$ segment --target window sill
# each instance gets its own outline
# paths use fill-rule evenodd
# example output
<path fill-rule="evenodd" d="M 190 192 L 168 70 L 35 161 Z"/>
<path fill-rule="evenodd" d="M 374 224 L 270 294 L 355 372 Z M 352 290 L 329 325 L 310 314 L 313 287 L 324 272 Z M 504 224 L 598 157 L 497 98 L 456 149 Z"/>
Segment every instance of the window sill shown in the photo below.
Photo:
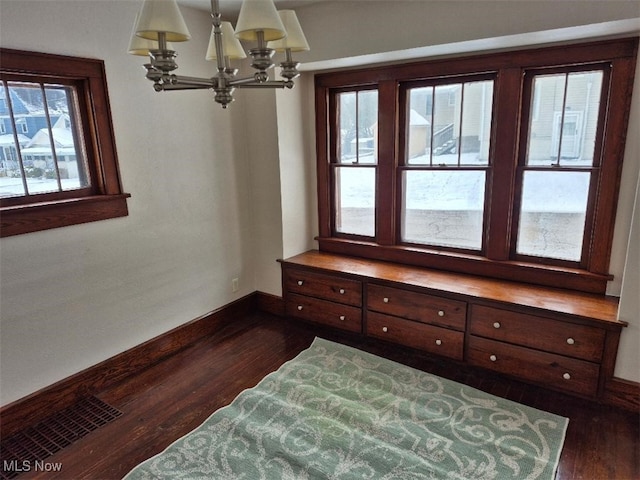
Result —
<path fill-rule="evenodd" d="M 50 229 L 127 216 L 128 212 L 126 199 L 131 195 L 126 193 L 114 195 L 98 195 L 58 201 L 34 203 L 25 205 L 0 208 L 0 237 L 6 237 Z"/>
<path fill-rule="evenodd" d="M 605 294 L 607 284 L 613 277 L 609 275 L 596 274 L 585 270 L 561 267 L 552 267 L 534 263 L 490 260 L 484 257 L 450 252 L 437 251 L 401 246 L 386 246 L 368 242 L 348 240 L 336 238 L 317 237 L 320 251 L 404 264 L 408 265 L 493 278 L 599 294 Z"/>

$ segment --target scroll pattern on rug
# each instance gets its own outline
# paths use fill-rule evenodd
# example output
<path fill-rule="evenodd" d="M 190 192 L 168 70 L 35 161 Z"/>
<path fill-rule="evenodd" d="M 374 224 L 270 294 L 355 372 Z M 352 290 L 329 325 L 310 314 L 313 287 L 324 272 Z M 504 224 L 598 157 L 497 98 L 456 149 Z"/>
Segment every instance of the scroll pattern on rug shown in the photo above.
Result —
<path fill-rule="evenodd" d="M 312 479 L 454 479 L 463 480 L 486 479 L 554 479 L 568 423 L 568 419 L 487 394 L 479 390 L 423 372 L 353 348 L 316 338 L 312 346 L 263 379 L 256 387 L 244 391 L 228 406 L 217 411 L 198 428 L 175 442 L 160 454 L 142 463 L 126 476 L 126 480 L 159 479 L 299 480 Z"/>

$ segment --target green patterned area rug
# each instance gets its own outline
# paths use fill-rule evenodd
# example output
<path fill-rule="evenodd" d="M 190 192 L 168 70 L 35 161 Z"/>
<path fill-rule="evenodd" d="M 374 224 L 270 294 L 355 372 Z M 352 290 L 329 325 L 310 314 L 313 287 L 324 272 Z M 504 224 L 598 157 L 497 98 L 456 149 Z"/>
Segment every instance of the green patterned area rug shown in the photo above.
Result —
<path fill-rule="evenodd" d="M 217 411 L 198 428 L 175 442 L 160 454 L 140 464 L 126 476 L 126 480 L 151 479 L 221 479 L 225 480 L 290 479 L 460 479 L 554 479 L 568 423 L 567 419 L 488 394 L 473 388 L 426 373 L 353 348 L 316 338 L 312 346 L 263 379 L 256 387 L 244 391 L 228 406 Z"/>

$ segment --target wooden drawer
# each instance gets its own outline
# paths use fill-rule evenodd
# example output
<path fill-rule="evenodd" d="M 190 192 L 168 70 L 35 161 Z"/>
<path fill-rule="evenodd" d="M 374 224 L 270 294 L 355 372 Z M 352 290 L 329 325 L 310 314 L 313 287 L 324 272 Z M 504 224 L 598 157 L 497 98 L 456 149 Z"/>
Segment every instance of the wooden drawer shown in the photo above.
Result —
<path fill-rule="evenodd" d="M 473 305 L 471 309 L 469 330 L 471 334 L 551 352 L 595 362 L 599 362 L 602 358 L 606 330 L 595 327 L 564 322 L 547 318 L 504 310 L 485 306 Z"/>
<path fill-rule="evenodd" d="M 465 327 L 466 311 L 466 303 L 426 294 L 373 284 L 367 284 L 367 309 L 429 324 L 447 327 L 463 331 Z"/>
<path fill-rule="evenodd" d="M 362 307 L 362 282 L 338 276 L 327 275 L 308 271 L 288 268 L 284 270 L 284 287 L 285 291 L 316 297 L 358 307 Z"/>
<path fill-rule="evenodd" d="M 286 313 L 288 316 L 295 317 L 333 327 L 358 333 L 362 332 L 362 326 L 361 309 L 311 297 L 294 294 L 290 294 L 287 299 L 286 306 Z"/>
<path fill-rule="evenodd" d="M 366 335 L 386 340 L 459 360 L 463 358 L 464 333 L 460 332 L 377 313 L 373 312 L 367 313 Z"/>
<path fill-rule="evenodd" d="M 494 341 L 469 335 L 467 347 L 467 362 L 471 364 L 534 382 L 549 387 L 577 393 L 592 397 L 597 395 L 599 373 L 599 365 L 585 361 Z"/>

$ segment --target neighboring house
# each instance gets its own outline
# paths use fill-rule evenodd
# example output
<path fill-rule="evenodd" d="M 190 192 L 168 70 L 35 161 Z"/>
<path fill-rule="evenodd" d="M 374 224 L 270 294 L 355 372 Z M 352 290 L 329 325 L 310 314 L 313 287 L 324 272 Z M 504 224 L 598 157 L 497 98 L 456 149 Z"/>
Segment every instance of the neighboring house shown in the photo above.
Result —
<path fill-rule="evenodd" d="M 24 164 L 44 169 L 53 168 L 53 156 L 51 150 L 51 138 L 53 142 L 60 171 L 61 171 L 61 178 L 78 178 L 78 172 L 76 158 L 76 153 L 72 129 L 70 128 L 68 115 L 65 114 L 60 116 L 51 129 L 51 136 L 48 128 L 43 128 L 38 131 L 24 148 L 21 149 Z M 68 169 L 73 169 L 72 173 Z"/>
<path fill-rule="evenodd" d="M 16 133 L 20 148 L 34 146 L 28 143 L 43 130 L 48 142 L 48 131 L 46 114 L 42 106 L 30 103 L 21 97 L 19 93 L 23 89 L 12 87 L 8 89 L 11 102 L 9 107 L 6 95 L 7 89 L 0 88 L 0 174 L 17 167 L 17 148 L 15 144 L 14 129 L 11 119 L 11 110 L 15 120 Z M 59 112 L 55 113 L 50 110 L 52 123 L 54 128 L 63 126 L 58 124 L 63 115 Z M 42 103 L 42 95 L 32 95 L 34 101 Z M 38 145 L 42 144 L 42 140 L 38 140 Z M 62 137 L 59 132 L 58 137 Z M 63 140 L 63 144 L 68 143 Z"/>

